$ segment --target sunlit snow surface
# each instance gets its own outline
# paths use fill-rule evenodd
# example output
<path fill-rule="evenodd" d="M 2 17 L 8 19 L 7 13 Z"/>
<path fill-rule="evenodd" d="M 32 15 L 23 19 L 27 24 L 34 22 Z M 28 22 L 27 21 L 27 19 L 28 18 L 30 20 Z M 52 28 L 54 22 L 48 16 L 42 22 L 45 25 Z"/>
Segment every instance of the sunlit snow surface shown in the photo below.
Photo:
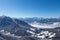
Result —
<path fill-rule="evenodd" d="M 41 33 L 37 34 L 38 39 L 39 38 L 43 38 L 41 39 L 46 38 L 47 35 L 48 37 L 49 38 L 55 37 L 55 35 L 56 33 L 51 32 L 47 31 L 42 31 Z"/>
<path fill-rule="evenodd" d="M 52 24 L 47 24 L 39 23 L 35 21 L 36 22 L 33 22 L 28 24 L 34 27 L 41 28 L 52 28 L 59 27 L 60 26 L 60 22 L 56 22 Z"/>

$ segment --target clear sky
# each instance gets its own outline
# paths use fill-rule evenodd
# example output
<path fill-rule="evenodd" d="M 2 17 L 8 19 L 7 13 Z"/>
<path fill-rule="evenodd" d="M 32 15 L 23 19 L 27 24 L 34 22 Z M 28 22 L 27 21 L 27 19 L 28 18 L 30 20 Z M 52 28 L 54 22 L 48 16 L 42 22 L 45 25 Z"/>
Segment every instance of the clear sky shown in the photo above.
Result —
<path fill-rule="evenodd" d="M 3 15 L 9 16 L 12 17 L 19 17 L 17 18 L 22 17 L 60 17 L 60 0 L 0 0 L 0 16 Z"/>

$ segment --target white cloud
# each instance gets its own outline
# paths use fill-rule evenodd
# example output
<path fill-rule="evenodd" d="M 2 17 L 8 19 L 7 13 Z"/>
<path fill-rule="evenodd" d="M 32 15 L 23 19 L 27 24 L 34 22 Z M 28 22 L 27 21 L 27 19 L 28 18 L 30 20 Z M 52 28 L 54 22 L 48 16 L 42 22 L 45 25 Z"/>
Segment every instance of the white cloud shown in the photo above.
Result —
<path fill-rule="evenodd" d="M 52 24 L 44 24 L 36 22 L 32 22 L 34 23 L 30 23 L 28 24 L 34 27 L 41 28 L 52 28 L 59 27 L 60 26 L 60 22 L 56 22 Z"/>

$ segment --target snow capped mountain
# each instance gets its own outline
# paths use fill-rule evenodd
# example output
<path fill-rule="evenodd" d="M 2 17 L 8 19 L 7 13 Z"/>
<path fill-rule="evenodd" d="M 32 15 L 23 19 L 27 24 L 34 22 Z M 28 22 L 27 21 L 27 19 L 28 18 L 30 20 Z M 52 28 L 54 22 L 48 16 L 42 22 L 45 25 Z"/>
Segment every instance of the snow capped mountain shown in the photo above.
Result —
<path fill-rule="evenodd" d="M 45 39 L 45 37 L 53 38 L 53 40 L 57 40 L 57 37 L 58 39 L 60 38 L 60 34 L 59 33 L 60 33 L 60 18 L 37 18 L 37 17 L 36 18 L 24 18 L 24 19 L 19 19 L 24 21 L 27 22 L 28 24 L 31 25 L 32 27 L 34 27 L 34 28 L 30 28 L 31 30 L 27 30 L 27 32 L 28 32 L 32 34 L 31 36 L 33 36 L 33 37 L 37 37 L 37 38 L 43 38 L 42 40 L 44 40 L 44 39 L 46 40 L 49 40 L 49 39 Z M 47 36 L 43 34 L 46 34 L 46 33 L 49 34 Z M 50 40 L 52 40 L 52 39 L 50 39 Z M 36 28 L 34 29 L 34 28 Z M 47 31 L 47 32 L 46 32 Z M 44 32 L 45 32 L 45 33 Z M 42 34 L 41 33 L 42 33 Z M 59 38 L 58 37 L 59 37 Z"/>
<path fill-rule="evenodd" d="M 29 28 L 34 28 L 28 24 L 27 23 L 16 18 L 14 19 L 15 18 L 11 18 L 9 17 L 5 16 L 1 18 L 0 16 L 1 21 L 0 19 L 0 30 L 8 31 L 9 32 L 19 36 L 20 35 L 29 35 L 31 34 L 26 31 L 27 30 L 31 29 Z"/>
<path fill-rule="evenodd" d="M 60 33 L 60 25 L 59 26 L 60 22 L 58 21 L 57 23 L 56 20 L 55 21 L 54 20 L 53 21 L 50 20 L 50 21 L 46 21 L 50 19 L 43 19 L 42 17 L 41 19 L 38 18 L 38 19 L 37 18 L 34 18 L 33 19 L 31 18 L 29 20 L 26 20 L 24 21 L 24 19 L 22 20 L 23 19 L 11 18 L 6 16 L 2 16 L 0 17 L 0 38 L 4 40 L 6 39 L 6 40 L 9 40 L 9 38 L 11 38 L 11 40 L 18 40 L 18 39 L 21 39 L 21 38 L 24 39 L 25 38 L 26 40 L 29 40 L 30 38 L 31 40 L 35 39 L 36 40 L 40 38 L 43 38 L 44 39 L 46 37 L 49 36 L 49 38 L 55 37 L 55 35 L 59 35 L 60 36 L 59 33 Z M 28 39 L 26 39 L 27 37 Z M 50 22 L 50 21 L 52 21 Z M 46 34 L 46 33 L 48 33 Z M 54 22 L 53 22 L 54 21 Z M 48 34 L 48 35 L 47 34 Z M 46 36 L 47 35 L 47 36 Z M 5 39 L 4 38 L 5 38 Z M 31 39 L 32 38 L 32 39 Z"/>

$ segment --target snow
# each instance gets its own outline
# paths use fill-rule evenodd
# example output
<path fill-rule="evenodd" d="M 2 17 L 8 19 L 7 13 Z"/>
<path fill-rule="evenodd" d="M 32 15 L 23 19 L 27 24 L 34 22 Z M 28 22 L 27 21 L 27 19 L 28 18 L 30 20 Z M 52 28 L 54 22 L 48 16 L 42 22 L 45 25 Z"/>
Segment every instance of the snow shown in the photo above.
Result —
<path fill-rule="evenodd" d="M 38 38 L 40 38 L 44 39 L 45 37 L 43 34 L 42 36 L 38 36 Z"/>
<path fill-rule="evenodd" d="M 35 33 L 31 31 L 28 30 L 26 31 L 34 35 Z"/>
<path fill-rule="evenodd" d="M 34 28 L 30 28 L 30 30 L 35 31 L 35 29 Z"/>
<path fill-rule="evenodd" d="M 1 30 L 0 32 L 4 32 L 4 30 Z"/>
<path fill-rule="evenodd" d="M 53 33 L 53 34 L 48 37 L 50 38 L 54 37 L 56 33 Z"/>
<path fill-rule="evenodd" d="M 42 39 L 46 38 L 47 35 L 49 39 L 50 38 L 55 37 L 55 35 L 56 33 L 51 32 L 47 31 L 43 31 L 38 34 L 35 35 L 39 38 L 43 38 Z"/>
<path fill-rule="evenodd" d="M 6 33 L 4 34 L 6 35 L 10 35 L 10 32 Z"/>
<path fill-rule="evenodd" d="M 14 37 L 19 38 L 21 38 L 21 36 L 16 36 L 15 34 L 11 34 L 10 32 L 2 30 L 0 30 L 0 34 L 1 34 Z"/>

